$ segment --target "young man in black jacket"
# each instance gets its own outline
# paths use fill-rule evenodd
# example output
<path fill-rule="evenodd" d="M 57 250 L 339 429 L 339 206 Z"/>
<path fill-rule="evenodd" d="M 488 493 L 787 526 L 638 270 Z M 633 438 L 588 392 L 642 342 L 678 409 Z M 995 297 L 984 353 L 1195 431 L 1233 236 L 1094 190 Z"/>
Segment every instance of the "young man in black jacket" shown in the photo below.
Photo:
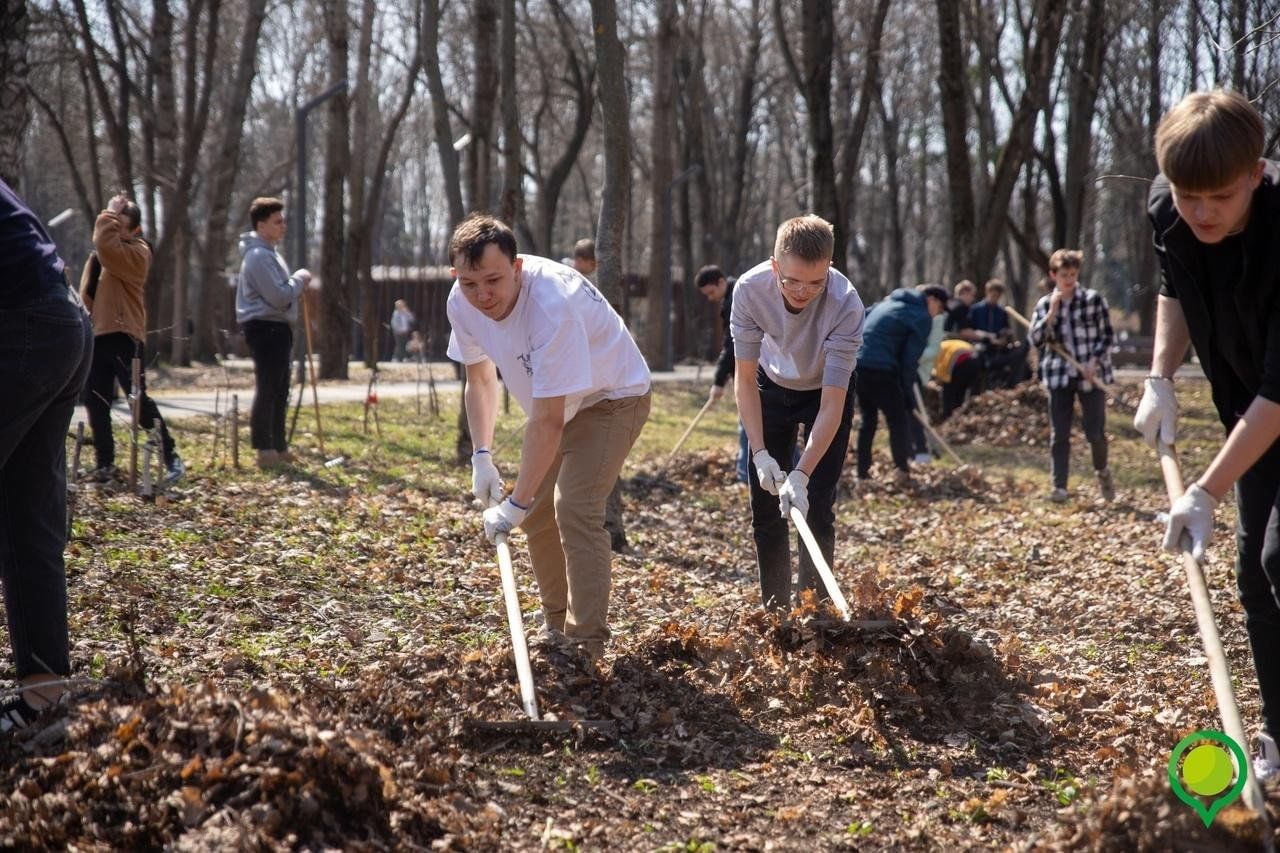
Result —
<path fill-rule="evenodd" d="M 718 265 L 708 265 L 700 269 L 695 276 L 695 285 L 705 298 L 714 304 L 718 303 L 723 336 L 721 349 L 709 394 L 709 401 L 719 401 L 723 396 L 725 387 L 735 377 L 735 361 L 730 323 L 734 280 L 727 278 Z M 745 429 L 739 423 L 739 451 L 736 469 L 738 482 L 747 483 L 749 459 Z"/>
<path fill-rule="evenodd" d="M 1194 558 L 1201 561 L 1211 540 L 1215 507 L 1234 483 L 1238 511 L 1236 574 L 1261 695 L 1263 724 L 1254 761 L 1255 775 L 1261 780 L 1280 769 L 1275 737 L 1280 735 L 1280 530 L 1280 316 L 1280 164 L 1262 159 L 1265 135 L 1262 119 L 1250 102 L 1237 93 L 1219 90 L 1189 94 L 1160 121 L 1155 140 L 1160 173 L 1149 194 L 1149 212 L 1162 271 L 1152 369 L 1134 421 L 1149 443 L 1174 443 L 1177 413 L 1173 376 L 1190 346 L 1194 345 L 1228 437 L 1210 465 L 1172 506 L 1164 542 L 1166 549 L 1177 550 L 1184 536 L 1189 537 Z"/>

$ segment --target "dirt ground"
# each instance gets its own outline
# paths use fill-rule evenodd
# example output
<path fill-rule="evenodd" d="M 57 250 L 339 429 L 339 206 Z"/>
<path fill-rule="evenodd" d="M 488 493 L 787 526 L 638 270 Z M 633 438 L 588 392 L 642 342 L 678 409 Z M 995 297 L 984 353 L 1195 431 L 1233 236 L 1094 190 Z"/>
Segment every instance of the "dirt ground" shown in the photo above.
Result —
<path fill-rule="evenodd" d="M 542 711 L 559 719 L 613 720 L 616 738 L 579 730 L 548 736 L 473 734 L 467 720 L 516 720 L 522 716 L 493 553 L 480 533 L 467 470 L 452 463 L 453 409 L 437 420 L 414 419 L 412 405 L 383 404 L 381 440 L 364 432 L 359 407 L 334 408 L 326 417 L 327 457 L 302 444 L 303 463 L 275 473 L 230 470 L 211 433 L 187 431 L 178 437 L 192 474 L 163 501 L 144 503 L 114 484 L 79 491 L 68 563 L 76 701 L 37 728 L 0 743 L 0 844 L 16 847 L 474 850 L 1255 849 L 1261 831 L 1237 805 L 1208 828 L 1168 790 L 1168 753 L 1186 732 L 1220 726 L 1179 562 L 1158 550 L 1163 490 L 1153 458 L 1116 407 L 1108 415 L 1119 500 L 1101 503 L 1077 438 L 1070 503 L 1049 504 L 1043 403 L 1032 388 L 985 396 L 943 428 L 971 464 L 920 468 L 910 486 L 893 485 L 886 453 L 878 449 L 873 482 L 855 490 L 849 465 L 838 509 L 835 569 L 855 620 L 843 625 L 809 596 L 781 623 L 760 612 L 746 491 L 733 481 L 734 415 L 717 409 L 671 465 L 665 452 L 701 403 L 702 388 L 669 387 L 657 396 L 652 420 L 625 473 L 629 551 L 614 560 L 613 640 L 599 669 L 568 650 L 535 648 L 534 667 Z M 1257 691 L 1230 573 L 1232 509 L 1223 507 L 1207 572 L 1245 721 L 1257 721 Z M 1203 468 L 1220 438 L 1205 391 L 1192 385 L 1182 395 L 1187 473 Z M 512 541 L 528 629 L 536 629 L 538 604 L 520 534 Z M 498 463 L 514 473 L 514 450 Z"/>

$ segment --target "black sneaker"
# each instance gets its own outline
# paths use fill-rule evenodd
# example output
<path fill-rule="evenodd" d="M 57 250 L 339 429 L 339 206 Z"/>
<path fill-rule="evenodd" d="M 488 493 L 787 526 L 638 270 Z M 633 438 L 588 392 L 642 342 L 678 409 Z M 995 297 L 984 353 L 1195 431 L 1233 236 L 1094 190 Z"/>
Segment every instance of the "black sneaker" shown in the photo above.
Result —
<path fill-rule="evenodd" d="M 106 483 L 111 482 L 120 478 L 120 472 L 116 465 L 112 464 L 103 466 L 94 469 L 84 476 L 84 480 L 95 483 Z"/>
<path fill-rule="evenodd" d="M 0 706 L 0 734 L 5 734 L 29 727 L 39 715 L 39 711 L 31 707 L 22 697 L 18 696 Z"/>
<path fill-rule="evenodd" d="M 1115 500 L 1116 494 L 1114 487 L 1112 475 L 1108 468 L 1096 471 L 1096 474 L 1102 499 L 1107 502 L 1111 502 Z"/>

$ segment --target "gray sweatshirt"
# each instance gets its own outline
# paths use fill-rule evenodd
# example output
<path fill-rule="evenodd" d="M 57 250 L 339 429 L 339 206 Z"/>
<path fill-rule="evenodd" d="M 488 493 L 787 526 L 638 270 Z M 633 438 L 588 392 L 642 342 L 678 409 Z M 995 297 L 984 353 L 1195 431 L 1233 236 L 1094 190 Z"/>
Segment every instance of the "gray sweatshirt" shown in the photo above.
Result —
<path fill-rule="evenodd" d="M 236 291 L 236 319 L 240 325 L 250 320 L 262 320 L 293 323 L 297 315 L 297 302 L 303 287 L 303 281 L 295 275 L 291 277 L 283 260 L 271 244 L 264 240 L 255 232 L 246 232 L 240 236 L 239 248 L 242 256 L 242 264 Z"/>
<path fill-rule="evenodd" d="M 768 260 L 740 276 L 734 289 L 731 322 L 735 356 L 740 359 L 757 359 L 769 378 L 780 386 L 794 390 L 813 390 L 825 386 L 847 388 L 854 368 L 862 337 L 865 310 L 862 301 L 850 281 L 835 269 L 829 269 L 825 291 L 797 314 L 790 313 L 785 306 L 780 286 Z"/>

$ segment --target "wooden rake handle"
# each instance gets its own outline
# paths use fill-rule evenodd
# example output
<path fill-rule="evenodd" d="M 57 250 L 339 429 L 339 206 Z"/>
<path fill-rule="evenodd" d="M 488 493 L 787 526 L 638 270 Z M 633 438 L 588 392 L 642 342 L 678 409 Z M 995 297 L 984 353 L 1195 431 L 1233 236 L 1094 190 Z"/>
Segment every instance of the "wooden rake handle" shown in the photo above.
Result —
<path fill-rule="evenodd" d="M 495 537 L 501 580 L 503 598 L 512 642 L 523 709 L 531 721 L 540 719 L 534 686 L 531 665 L 518 596 L 517 586 L 511 553 L 506 534 L 499 534 Z"/>
<path fill-rule="evenodd" d="M 702 418 L 714 403 L 715 401 L 709 398 L 693 418 L 670 452 L 667 459 L 667 465 L 669 466 L 676 454 L 685 442 Z"/>
<path fill-rule="evenodd" d="M 1210 595 L 1201 567 L 1191 555 L 1188 542 L 1182 543 L 1181 557 L 1200 635 L 1209 667 L 1212 685 L 1221 716 L 1224 733 L 1234 740 L 1248 753 L 1248 744 L 1231 683 L 1230 670 L 1221 641 L 1213 611 Z M 1181 497 L 1184 491 L 1184 484 L 1175 448 L 1161 441 L 1158 445 L 1159 460 L 1166 489 L 1171 503 Z M 1265 829 L 1265 838 L 1271 838 L 1263 795 L 1251 767 L 1247 766 L 1248 779 L 1243 797 L 1249 807 L 1259 814 Z"/>
<path fill-rule="evenodd" d="M 804 516 L 794 505 L 790 510 L 789 516 L 807 549 L 812 561 L 817 569 L 830 598 L 840 612 L 843 619 L 849 621 L 851 614 L 848 604 L 839 587 L 832 571 L 824 557 L 810 529 Z"/>

